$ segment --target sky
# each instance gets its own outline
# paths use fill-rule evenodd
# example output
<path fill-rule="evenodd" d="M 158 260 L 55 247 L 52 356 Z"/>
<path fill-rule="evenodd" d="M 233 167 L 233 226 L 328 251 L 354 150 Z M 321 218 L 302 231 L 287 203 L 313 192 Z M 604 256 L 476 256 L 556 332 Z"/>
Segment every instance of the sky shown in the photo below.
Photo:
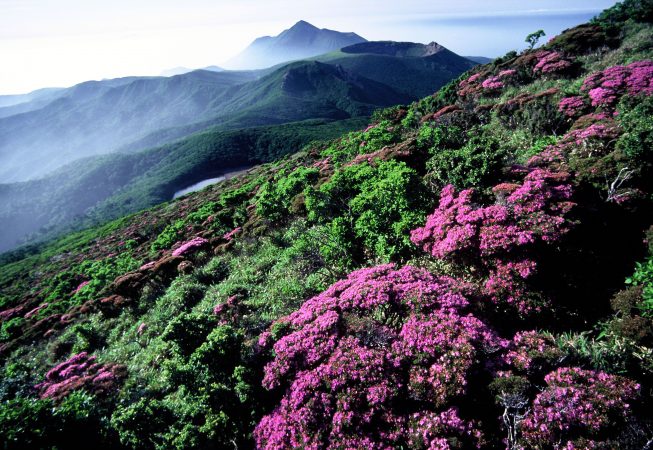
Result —
<path fill-rule="evenodd" d="M 369 40 L 390 40 L 428 43 L 434 41 L 461 55 L 494 57 L 525 47 L 524 39 L 527 33 L 543 28 L 549 38 L 567 28 L 586 21 L 601 10 L 615 4 L 612 0 L 305 0 L 0 0 L 0 95 L 24 93 L 43 87 L 67 87 L 83 81 L 134 75 L 158 75 L 165 70 L 180 66 L 194 68 L 220 64 L 238 53 L 258 36 L 276 35 L 299 20 L 305 20 L 321 28 L 355 32 Z"/>

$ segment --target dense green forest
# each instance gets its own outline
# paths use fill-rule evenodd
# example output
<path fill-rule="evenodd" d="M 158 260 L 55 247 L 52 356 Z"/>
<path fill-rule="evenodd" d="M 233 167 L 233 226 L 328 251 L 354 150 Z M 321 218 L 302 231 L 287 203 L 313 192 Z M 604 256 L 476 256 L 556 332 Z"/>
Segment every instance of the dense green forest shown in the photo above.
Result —
<path fill-rule="evenodd" d="M 641 449 L 653 446 L 653 106 L 653 1 L 626 0 L 540 46 L 473 68 L 433 94 L 412 103 L 375 111 L 367 126 L 306 145 L 289 155 L 281 143 L 273 153 L 251 157 L 271 161 L 206 189 L 103 224 L 0 256 L 0 439 L 5 449 L 44 448 L 222 449 L 227 448 L 457 449 L 478 448 L 541 449 Z M 146 178 L 107 209 L 154 194 Z M 169 189 L 174 189 L 178 172 L 166 168 Z M 277 139 L 261 131 L 247 139 Z M 283 141 L 299 130 L 291 126 Z"/>

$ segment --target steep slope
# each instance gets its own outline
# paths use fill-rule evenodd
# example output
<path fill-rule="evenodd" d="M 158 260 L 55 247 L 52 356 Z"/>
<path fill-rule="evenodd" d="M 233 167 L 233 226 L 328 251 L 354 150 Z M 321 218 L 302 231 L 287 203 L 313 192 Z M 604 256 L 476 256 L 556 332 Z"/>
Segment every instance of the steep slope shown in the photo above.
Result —
<path fill-rule="evenodd" d="M 473 70 L 423 100 L 375 113 L 368 127 L 253 169 L 240 177 L 107 224 L 0 257 L 0 388 L 0 440 L 4 448 L 202 448 L 511 448 L 596 448 L 643 449 L 651 444 L 653 385 L 653 196 L 653 128 L 653 2 L 629 0 L 605 11 L 593 23 L 568 30 L 538 50 L 513 53 Z"/>
<path fill-rule="evenodd" d="M 293 26 L 274 37 L 267 36 L 258 38 L 238 55 L 223 64 L 228 69 L 261 69 L 285 62 L 303 59 L 333 51 L 349 45 L 366 41 L 355 33 L 343 33 L 326 29 L 320 29 L 304 21 L 299 21 Z"/>

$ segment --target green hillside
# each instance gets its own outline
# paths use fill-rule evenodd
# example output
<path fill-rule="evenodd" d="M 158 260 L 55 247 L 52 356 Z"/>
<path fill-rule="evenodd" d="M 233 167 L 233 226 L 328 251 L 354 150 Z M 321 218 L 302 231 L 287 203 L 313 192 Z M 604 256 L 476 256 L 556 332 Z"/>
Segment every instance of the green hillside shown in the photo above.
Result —
<path fill-rule="evenodd" d="M 230 169 L 270 161 L 297 150 L 312 141 L 339 136 L 345 132 L 364 127 L 366 118 L 335 121 L 316 120 L 273 126 L 230 131 L 210 129 L 174 143 L 137 153 L 111 155 L 81 160 L 60 169 L 51 176 L 38 180 L 20 183 L 0 185 L 0 222 L 4 231 L 0 237 L 0 251 L 12 249 L 25 238 L 38 242 L 66 231 L 107 221 L 170 200 L 175 192 L 204 179 L 226 172 Z"/>
<path fill-rule="evenodd" d="M 285 145 L 261 145 L 272 152 L 251 157 L 276 160 L 252 167 L 245 174 L 111 222 L 0 256 L 0 441 L 5 449 L 43 448 L 194 449 L 252 448 L 379 449 L 636 449 L 649 448 L 653 438 L 653 155 L 653 2 L 649 0 L 627 0 L 607 10 L 590 23 L 567 30 L 544 45 L 473 68 L 435 93 L 405 106 L 395 106 L 373 113 L 368 126 L 287 152 Z M 172 162 L 159 167 L 172 187 L 185 166 L 198 171 L 195 161 L 214 157 L 211 141 L 238 137 L 215 130 L 198 156 L 185 161 L 182 152 L 168 152 Z M 289 140 L 302 124 L 259 129 L 246 139 Z M 303 65 L 308 71 L 285 85 L 298 98 L 315 87 L 309 72 L 322 66 Z M 135 191 L 151 196 L 149 181 L 134 180 Z M 343 123 L 304 123 L 318 132 Z M 341 86 L 342 76 L 332 74 L 327 86 Z M 172 144 L 150 152 L 155 161 Z M 189 150 L 203 148 L 201 133 Z M 106 206 L 110 210 L 126 203 L 127 197 Z"/>

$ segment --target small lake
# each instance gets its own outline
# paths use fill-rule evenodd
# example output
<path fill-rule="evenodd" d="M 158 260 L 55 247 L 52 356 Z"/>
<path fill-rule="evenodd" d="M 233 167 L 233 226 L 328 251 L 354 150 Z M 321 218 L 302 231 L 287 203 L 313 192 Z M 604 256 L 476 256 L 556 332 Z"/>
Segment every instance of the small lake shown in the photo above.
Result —
<path fill-rule="evenodd" d="M 238 168 L 233 171 L 217 177 L 211 178 L 206 179 L 191 185 L 174 193 L 173 198 L 174 199 L 193 192 L 198 191 L 208 186 L 225 180 L 241 174 L 247 171 L 251 167 L 241 167 L 243 168 Z"/>
<path fill-rule="evenodd" d="M 220 182 L 226 179 L 224 175 L 219 177 L 213 178 L 203 180 L 188 187 L 178 191 L 174 193 L 173 199 L 177 198 L 186 194 L 200 190 L 207 186 Z"/>

